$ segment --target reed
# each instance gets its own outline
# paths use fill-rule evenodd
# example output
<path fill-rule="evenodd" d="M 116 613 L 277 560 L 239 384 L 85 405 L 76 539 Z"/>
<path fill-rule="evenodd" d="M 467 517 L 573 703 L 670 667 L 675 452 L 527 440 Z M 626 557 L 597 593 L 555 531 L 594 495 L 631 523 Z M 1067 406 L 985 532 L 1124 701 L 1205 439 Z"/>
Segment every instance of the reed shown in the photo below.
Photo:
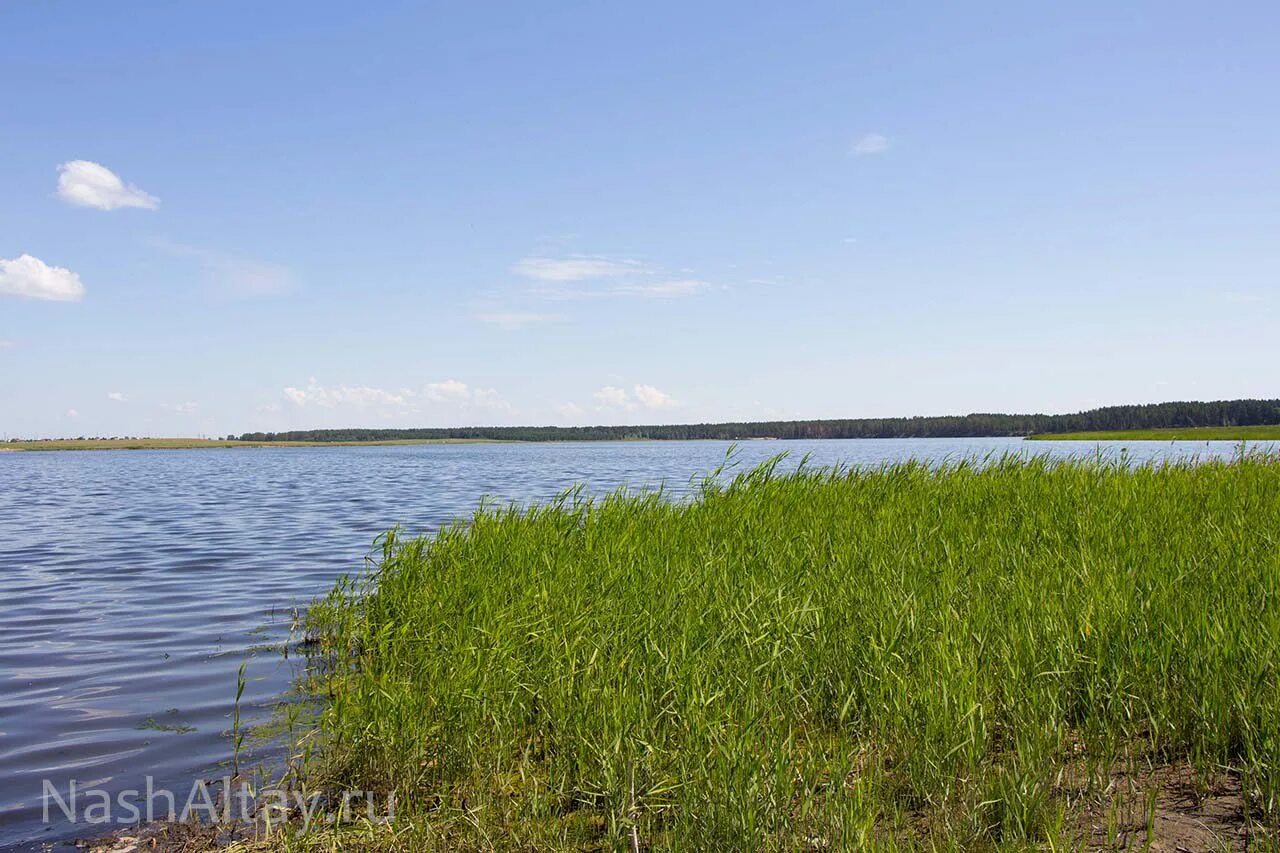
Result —
<path fill-rule="evenodd" d="M 704 479 L 691 500 L 625 491 L 594 499 L 575 489 L 544 505 L 491 506 L 427 539 L 385 535 L 376 571 L 362 581 L 345 581 L 310 612 L 308 628 L 326 657 L 313 784 L 397 793 L 398 822 L 377 844 L 412 849 L 1015 849 L 1076 844 L 1090 832 L 1118 833 L 1123 809 L 1153 832 L 1154 787 L 1120 807 L 1111 796 L 1117 780 L 1184 766 L 1206 789 L 1229 778 L 1261 839 L 1280 814 L 1280 458 L 1246 453 L 1234 460 L 1133 466 L 1118 458 L 1063 461 L 1018 457 L 957 461 L 938 467 L 908 461 L 872 469 L 784 470 L 781 457 L 751 471 Z"/>

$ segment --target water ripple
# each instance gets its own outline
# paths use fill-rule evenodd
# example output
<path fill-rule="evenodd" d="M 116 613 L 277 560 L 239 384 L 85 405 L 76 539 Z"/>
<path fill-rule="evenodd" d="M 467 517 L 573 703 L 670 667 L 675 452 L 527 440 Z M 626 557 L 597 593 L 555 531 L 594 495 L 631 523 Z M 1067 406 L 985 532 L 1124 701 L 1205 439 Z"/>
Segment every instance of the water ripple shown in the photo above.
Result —
<path fill-rule="evenodd" d="M 546 499 L 579 482 L 596 492 L 624 485 L 640 488 L 664 484 L 678 496 L 695 475 L 723 462 L 728 445 L 717 441 L 536 445 L 426 445 L 399 447 L 0 454 L 0 782 L 0 847 L 23 847 L 85 833 L 84 827 L 40 822 L 43 780 L 64 792 L 74 778 L 81 789 L 99 784 L 111 793 L 144 787 L 146 777 L 185 792 L 193 779 L 219 774 L 232 754 L 228 736 L 238 667 L 249 660 L 245 706 L 260 720 L 291 683 L 292 669 L 269 649 L 287 640 L 292 609 L 325 592 L 340 574 L 359 572 L 376 535 L 398 523 L 411 532 L 429 532 L 475 509 L 483 497 L 522 502 Z M 1019 441 L 987 440 L 748 442 L 739 451 L 744 465 L 784 450 L 813 454 L 813 463 L 874 463 L 911 456 L 932 459 L 1026 449 Z M 1130 445 L 1134 459 L 1184 453 L 1230 455 L 1234 444 L 1146 444 Z M 1042 453 L 1087 453 L 1094 445 L 1054 443 L 1033 448 Z"/>

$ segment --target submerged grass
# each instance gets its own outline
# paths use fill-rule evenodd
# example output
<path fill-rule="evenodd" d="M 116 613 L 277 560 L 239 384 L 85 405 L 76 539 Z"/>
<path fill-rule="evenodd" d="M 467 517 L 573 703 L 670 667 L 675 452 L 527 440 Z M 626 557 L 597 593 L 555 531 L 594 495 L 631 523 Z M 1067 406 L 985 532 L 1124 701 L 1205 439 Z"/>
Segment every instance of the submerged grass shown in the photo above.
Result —
<path fill-rule="evenodd" d="M 528 508 L 490 506 L 428 540 L 386 536 L 381 563 L 366 583 L 345 583 L 310 613 L 310 628 L 330 662 L 319 686 L 329 699 L 311 739 L 324 759 L 309 769 L 310 785 L 397 792 L 399 818 L 393 830 L 323 839 L 410 849 L 1009 849 L 1078 843 L 1085 811 L 1103 801 L 1117 771 L 1184 765 L 1207 786 L 1225 774 L 1238 782 L 1246 822 L 1275 828 L 1280 799 L 1280 459 L 1248 454 L 1236 460 L 1129 467 L 1121 462 L 1003 458 L 933 467 L 908 461 L 871 470 L 781 470 L 776 461 L 726 481 L 710 478 L 690 502 L 623 492 L 592 501 L 579 490 Z"/>

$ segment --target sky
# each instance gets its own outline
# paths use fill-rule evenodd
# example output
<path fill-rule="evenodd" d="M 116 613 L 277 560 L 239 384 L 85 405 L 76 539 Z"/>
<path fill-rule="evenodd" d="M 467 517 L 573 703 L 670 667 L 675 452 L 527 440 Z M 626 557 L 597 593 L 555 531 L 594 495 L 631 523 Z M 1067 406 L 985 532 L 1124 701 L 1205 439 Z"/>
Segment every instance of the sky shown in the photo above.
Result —
<path fill-rule="evenodd" d="M 344 426 L 647 423 L 1075 410 L 1117 403 L 1280 396 L 1280 6 L 1273 2 L 889 3 L 646 3 L 6 2 L 0 14 L 0 436 L 194 435 Z"/>

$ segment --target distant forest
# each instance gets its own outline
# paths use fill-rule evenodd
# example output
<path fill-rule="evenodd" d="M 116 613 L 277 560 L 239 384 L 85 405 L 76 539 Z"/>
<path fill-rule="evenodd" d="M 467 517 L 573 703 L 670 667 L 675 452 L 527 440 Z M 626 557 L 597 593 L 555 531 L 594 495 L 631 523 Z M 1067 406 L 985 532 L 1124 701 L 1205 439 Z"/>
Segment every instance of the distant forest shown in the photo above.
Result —
<path fill-rule="evenodd" d="M 562 427 L 504 426 L 448 428 L 383 429 L 363 428 L 306 430 L 274 433 L 252 432 L 231 438 L 255 442 L 288 441 L 332 442 L 431 439 L 482 439 L 516 441 L 558 441 L 719 439 L 723 440 L 1020 436 L 1040 433 L 1212 426 L 1243 426 L 1280 424 L 1280 400 L 1245 399 L 1207 402 L 1177 402 L 1103 407 L 1070 415 L 973 413 L 967 415 L 661 425 Z"/>

